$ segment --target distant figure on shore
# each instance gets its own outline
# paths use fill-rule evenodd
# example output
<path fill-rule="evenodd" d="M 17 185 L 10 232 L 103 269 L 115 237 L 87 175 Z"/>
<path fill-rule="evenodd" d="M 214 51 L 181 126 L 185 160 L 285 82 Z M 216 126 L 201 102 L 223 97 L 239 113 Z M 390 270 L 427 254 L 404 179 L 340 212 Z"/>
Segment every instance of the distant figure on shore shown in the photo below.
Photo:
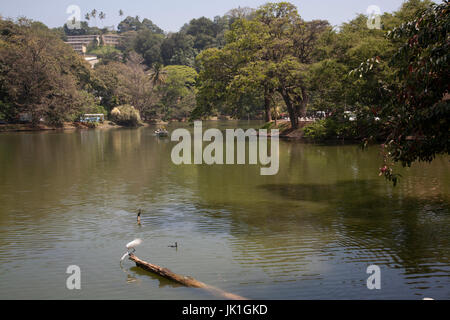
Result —
<path fill-rule="evenodd" d="M 173 248 L 178 248 L 178 245 L 176 241 L 175 244 L 176 245 L 171 245 L 168 247 Z"/>
<path fill-rule="evenodd" d="M 137 217 L 137 221 L 138 225 L 141 225 L 141 209 L 139 209 Z"/>

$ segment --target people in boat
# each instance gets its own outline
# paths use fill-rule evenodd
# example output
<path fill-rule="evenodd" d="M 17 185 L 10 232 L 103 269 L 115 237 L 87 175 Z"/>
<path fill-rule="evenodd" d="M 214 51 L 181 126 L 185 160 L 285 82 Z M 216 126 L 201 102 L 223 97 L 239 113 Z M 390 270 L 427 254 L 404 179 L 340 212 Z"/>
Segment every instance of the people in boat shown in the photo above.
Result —
<path fill-rule="evenodd" d="M 168 134 L 168 132 L 164 126 L 160 127 L 157 131 L 154 132 L 157 134 Z"/>

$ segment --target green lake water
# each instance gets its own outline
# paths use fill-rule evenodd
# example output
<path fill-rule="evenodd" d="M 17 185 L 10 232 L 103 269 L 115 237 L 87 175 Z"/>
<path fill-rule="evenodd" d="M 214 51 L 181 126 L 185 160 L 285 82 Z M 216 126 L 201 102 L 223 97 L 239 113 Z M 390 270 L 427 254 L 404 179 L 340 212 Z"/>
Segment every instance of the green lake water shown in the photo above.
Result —
<path fill-rule="evenodd" d="M 142 259 L 250 299 L 421 299 L 425 297 L 450 300 L 450 169 L 448 157 L 439 157 L 431 164 L 419 163 L 400 171 L 403 176 L 396 188 L 378 176 L 381 159 L 376 145 L 363 152 L 355 145 L 326 146 L 280 141 L 280 170 L 276 176 L 260 176 L 260 165 L 173 165 L 170 155 L 174 144 L 169 138 L 159 138 L 154 135 L 154 126 L 145 128 L 60 132 L 0 133 L 0 299 L 216 299 L 200 289 L 184 288 L 139 269 L 126 260 L 120 268 L 119 260 L 126 250 L 124 245 L 135 238 L 143 238 L 143 244 L 137 248 L 137 255 Z M 67 290 L 66 284 L 68 265 L 78 265 L 81 270 L 81 290 Z M 381 290 L 369 290 L 366 285 L 368 265 L 379 265 L 381 272 Z M 260 128 L 259 122 L 211 122 L 207 126 Z M 136 225 L 136 212 L 142 208 L 142 226 Z M 168 248 L 176 241 L 179 249 Z"/>

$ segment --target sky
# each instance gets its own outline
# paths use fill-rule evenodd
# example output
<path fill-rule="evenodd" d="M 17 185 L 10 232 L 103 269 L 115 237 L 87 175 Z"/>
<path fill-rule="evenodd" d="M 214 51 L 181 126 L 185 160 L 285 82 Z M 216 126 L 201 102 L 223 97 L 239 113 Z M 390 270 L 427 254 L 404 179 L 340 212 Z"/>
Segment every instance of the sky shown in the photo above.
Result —
<path fill-rule="evenodd" d="M 250 7 L 255 8 L 270 1 L 266 0 L 147 0 L 30 0 L 18 0 L 10 1 L 2 0 L 0 4 L 0 15 L 4 18 L 15 18 L 22 16 L 45 23 L 48 27 L 60 27 L 68 20 L 72 20 L 71 14 L 67 12 L 68 7 L 72 5 L 78 6 L 83 20 L 86 13 L 95 8 L 98 12 L 102 11 L 106 13 L 106 19 L 100 22 L 98 18 L 96 24 L 94 20 L 89 24 L 101 27 L 117 25 L 124 17 L 119 17 L 119 10 L 123 9 L 125 16 L 137 16 L 150 19 L 161 28 L 168 32 L 175 32 L 192 19 L 204 16 L 212 19 L 216 16 L 222 16 L 231 9 L 239 7 Z M 405 0 L 291 0 L 290 2 L 297 6 L 299 12 L 303 19 L 307 20 L 318 19 L 326 19 L 333 25 L 339 25 L 352 19 L 357 13 L 366 13 L 368 7 L 372 5 L 378 6 L 382 12 L 395 12 Z"/>

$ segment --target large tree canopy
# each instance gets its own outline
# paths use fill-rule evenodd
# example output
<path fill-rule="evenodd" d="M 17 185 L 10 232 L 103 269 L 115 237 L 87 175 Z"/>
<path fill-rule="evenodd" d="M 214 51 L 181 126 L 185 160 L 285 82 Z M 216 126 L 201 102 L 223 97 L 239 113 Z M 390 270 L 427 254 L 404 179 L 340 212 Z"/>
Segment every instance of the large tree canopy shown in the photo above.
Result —
<path fill-rule="evenodd" d="M 59 125 L 64 121 L 74 120 L 79 114 L 91 107 L 95 108 L 95 100 L 92 95 L 95 82 L 89 66 L 84 60 L 59 38 L 58 34 L 50 30 L 42 24 L 22 19 L 16 24 L 10 21 L 0 20 L 0 115 L 10 121 L 14 121 L 21 112 L 30 114 L 35 125 L 43 118 L 47 123 Z"/>
<path fill-rule="evenodd" d="M 189 118 L 190 114 L 195 106 L 195 85 L 197 77 L 197 72 L 192 67 L 177 65 L 171 65 L 164 68 L 165 78 L 164 80 L 158 88 L 160 96 L 160 103 L 162 110 L 162 117 L 166 119 L 176 119 L 180 120 Z"/>
<path fill-rule="evenodd" d="M 398 22 L 398 17 L 405 17 L 409 20 L 387 33 L 386 39 L 393 50 L 386 50 L 384 56 L 373 57 L 362 63 L 353 73 L 360 79 L 368 83 L 367 90 L 371 90 L 376 93 L 376 106 L 373 110 L 373 114 L 381 119 L 381 130 L 386 141 L 383 145 L 385 163 L 381 169 L 381 174 L 396 183 L 398 179 L 398 175 L 394 173 L 392 166 L 394 162 L 400 162 L 404 166 L 409 166 L 416 161 L 432 161 L 437 154 L 448 154 L 449 148 L 449 120 L 450 116 L 449 93 L 449 46 L 448 33 L 450 26 L 449 14 L 450 10 L 448 0 L 440 5 L 417 1 L 406 2 L 402 9 L 392 19 Z M 368 135 L 365 139 L 369 140 L 373 137 Z"/>
<path fill-rule="evenodd" d="M 415 19 L 396 28 L 388 34 L 393 43 L 401 42 L 401 46 L 391 60 L 390 64 L 395 70 L 397 82 L 390 86 L 382 113 L 387 119 L 387 125 L 390 131 L 386 144 L 389 155 L 394 161 L 399 161 L 405 166 L 417 160 L 422 161 L 430 161 L 438 154 L 449 154 L 450 138 L 449 126 L 450 122 L 450 70 L 449 66 L 450 58 L 449 34 L 450 28 L 450 7 L 447 0 L 443 4 L 433 5 L 419 14 Z M 385 174 L 389 176 L 390 172 L 389 168 L 384 168 Z"/>
<path fill-rule="evenodd" d="M 212 87 L 222 86 L 228 90 L 226 96 L 221 92 L 216 93 L 221 96 L 233 98 L 236 102 L 236 95 L 248 96 L 250 92 L 255 93 L 255 99 L 263 96 L 266 120 L 270 120 L 270 113 L 271 103 L 275 92 L 281 95 L 288 110 L 293 128 L 299 127 L 298 118 L 305 114 L 309 99 L 308 86 L 308 73 L 310 65 L 314 62 L 313 51 L 320 34 L 329 27 L 328 22 L 319 20 L 307 22 L 301 19 L 294 5 L 286 2 L 279 3 L 269 3 L 259 8 L 255 13 L 253 19 L 249 20 L 242 18 L 236 20 L 227 34 L 225 47 L 219 51 L 212 50 L 199 56 L 199 65 L 205 67 L 200 72 L 199 84 L 200 106 L 209 111 L 207 99 L 201 96 L 211 97 Z M 215 66 L 212 61 L 221 64 Z M 219 85 L 217 81 L 225 81 Z M 214 101 L 221 100 L 219 96 Z M 225 76 L 220 75 L 227 72 Z"/>
<path fill-rule="evenodd" d="M 153 33 L 162 34 L 164 34 L 164 31 L 156 25 L 150 20 L 146 18 L 145 18 L 141 22 L 139 16 L 133 17 L 129 16 L 119 23 L 118 27 L 118 31 L 119 33 L 123 33 L 131 31 L 137 31 L 146 29 Z"/>

